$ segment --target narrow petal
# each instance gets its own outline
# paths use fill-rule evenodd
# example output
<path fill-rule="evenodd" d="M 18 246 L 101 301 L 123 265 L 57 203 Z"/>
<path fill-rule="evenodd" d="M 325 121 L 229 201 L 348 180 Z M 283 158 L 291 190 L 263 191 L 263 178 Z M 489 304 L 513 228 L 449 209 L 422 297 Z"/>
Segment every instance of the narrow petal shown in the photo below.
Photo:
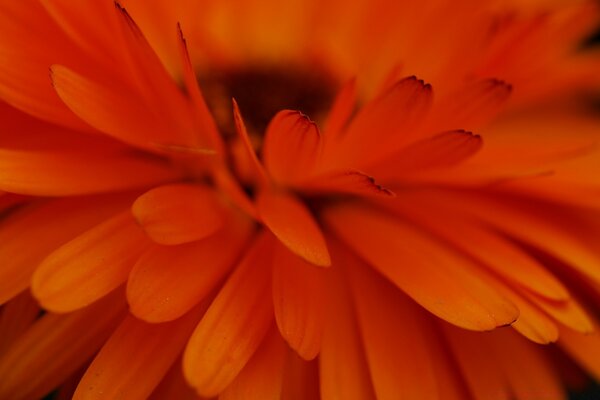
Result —
<path fill-rule="evenodd" d="M 356 252 L 417 302 L 437 316 L 463 328 L 474 330 L 488 330 L 514 322 L 519 315 L 518 310 L 512 303 L 492 289 L 486 281 L 490 279 L 480 267 L 467 258 L 431 239 L 411 226 L 387 214 L 370 207 L 354 204 L 340 205 L 326 209 L 324 216 L 326 223 Z"/>
<path fill-rule="evenodd" d="M 178 22 L 178 40 L 183 72 L 183 79 L 188 93 L 193 103 L 196 116 L 202 129 L 202 134 L 206 137 L 206 141 L 221 155 L 224 151 L 224 144 L 214 119 L 207 105 L 199 86 L 195 71 L 191 61 L 186 40 L 180 25 Z"/>
<path fill-rule="evenodd" d="M 88 307 L 66 315 L 47 313 L 33 324 L 0 358 L 0 398 L 11 399 L 39 399 L 63 382 L 83 365 L 103 344 L 125 312 L 125 305 L 122 292 L 118 292 Z"/>
<path fill-rule="evenodd" d="M 259 192 L 256 202 L 258 211 L 263 222 L 274 234 L 280 241 L 294 253 L 311 263 L 318 266 L 329 266 L 331 262 L 323 234 L 318 224 L 308 208 L 298 199 L 293 195 L 281 192 L 269 191 Z"/>
<path fill-rule="evenodd" d="M 338 141 L 349 121 L 356 107 L 357 93 L 357 84 L 356 79 L 352 79 L 344 85 L 336 97 L 327 117 L 324 130 L 325 133 L 324 138 L 326 148 L 328 143 Z"/>
<path fill-rule="evenodd" d="M 90 129 L 62 103 L 49 82 L 47 72 L 50 65 L 58 60 L 74 65 L 85 67 L 90 66 L 85 57 L 71 41 L 69 37 L 65 35 L 38 1 L 27 0 L 18 2 L 5 2 L 0 5 L 0 37 L 12 39 L 0 42 L 0 97 L 15 107 L 37 118 L 77 130 L 89 131 Z"/>
<path fill-rule="evenodd" d="M 247 154 L 251 162 L 250 166 L 255 179 L 257 179 L 260 184 L 267 185 L 268 179 L 265 169 L 258 158 L 256 152 L 253 147 L 250 138 L 237 102 L 233 99 L 232 101 L 233 105 L 233 111 L 236 130 L 239 139 L 242 143 Z"/>
<path fill-rule="evenodd" d="M 277 182 L 284 184 L 291 184 L 311 174 L 319 158 L 322 146 L 321 135 L 315 123 L 299 111 L 283 110 L 273 117 L 266 130 L 262 154 L 265 166 L 271 177 Z"/>
<path fill-rule="evenodd" d="M 2 354 L 10 348 L 13 342 L 21 336 L 34 322 L 37 318 L 40 311 L 40 307 L 30 294 L 28 290 L 21 293 L 0 308 L 0 354 Z"/>
<path fill-rule="evenodd" d="M 448 167 L 458 164 L 472 156 L 479 151 L 482 146 L 483 142 L 480 136 L 463 130 L 456 130 L 454 131 L 444 132 L 428 138 L 420 140 L 409 145 L 399 151 L 376 165 L 372 169 L 380 179 L 390 180 L 399 179 L 404 175 L 428 169 Z"/>
<path fill-rule="evenodd" d="M 218 396 L 220 400 L 254 399 L 267 400 L 280 400 L 282 391 L 283 371 L 286 355 L 286 347 L 277 330 L 274 326 L 266 337 L 261 345 L 245 367 L 238 375 L 232 383 Z"/>
<path fill-rule="evenodd" d="M 167 70 L 139 27 L 123 6 L 117 0 L 114 4 L 114 9 L 125 50 L 122 58 L 129 69 L 130 74 L 124 80 L 135 82 L 138 91 L 154 116 L 166 127 L 171 128 L 162 135 L 168 135 L 175 144 L 188 145 L 204 145 L 197 134 L 195 122 L 189 102 Z M 173 34 L 175 34 L 175 24 L 173 24 Z M 168 143 L 158 142 L 164 144 Z"/>
<path fill-rule="evenodd" d="M 591 318 L 582 306 L 578 302 L 574 297 L 563 301 L 554 301 L 542 298 L 533 294 L 525 293 L 526 296 L 529 301 L 542 310 L 555 320 L 573 329 L 582 333 L 591 333 L 593 330 L 593 324 Z"/>
<path fill-rule="evenodd" d="M 583 334 L 570 329 L 566 327 L 561 327 L 560 329 L 558 345 L 571 357 L 589 373 L 596 379 L 600 381 L 600 332 L 597 325 L 596 330 L 590 334 Z"/>
<path fill-rule="evenodd" d="M 192 335 L 184 354 L 184 373 L 187 379 L 200 395 L 209 397 L 216 395 L 225 389 L 235 378 L 254 354 L 266 334 L 273 319 L 272 299 L 264 294 L 270 289 L 270 254 L 272 250 L 272 239 L 265 232 L 256 241 L 219 293 Z"/>
<path fill-rule="evenodd" d="M 405 145 L 416 139 L 417 129 L 430 109 L 433 96 L 431 86 L 412 76 L 401 80 L 385 93 L 364 106 L 351 122 L 347 130 L 336 147 L 335 157 L 338 164 L 363 167 L 397 151 Z M 364 151 L 368 148 L 369 152 Z"/>
<path fill-rule="evenodd" d="M 320 349 L 321 340 L 324 321 L 323 309 L 325 297 L 325 285 L 323 272 L 292 253 L 283 246 L 278 245 L 275 251 L 273 263 L 273 301 L 276 320 L 281 334 L 290 346 L 304 359 L 310 360 L 316 357 Z"/>
<path fill-rule="evenodd" d="M 126 279 L 137 258 L 150 244 L 144 233 L 136 224 L 129 211 L 125 211 L 80 235 L 51 253 L 36 270 L 32 280 L 32 290 L 35 296 L 45 308 L 57 312 L 68 312 L 85 306 L 97 300 L 122 284 Z"/>
<path fill-rule="evenodd" d="M 377 399 L 437 399 L 439 396 L 433 355 L 430 348 L 430 341 L 435 339 L 424 333 L 432 329 L 426 315 L 416 304 L 388 282 L 377 276 L 375 272 L 350 257 L 345 257 L 343 264 L 349 271 L 356 306 L 359 325 Z M 406 330 L 406 321 L 410 321 L 411 328 Z"/>
<path fill-rule="evenodd" d="M 130 196 L 110 196 L 37 201 L 16 210 L 0 222 L 0 259 L 3 260 L 0 270 L 0 305 L 25 289 L 30 285 L 31 276 L 40 263 L 48 254 L 75 237 L 127 207 Z"/>
<path fill-rule="evenodd" d="M 393 192 L 378 184 L 374 178 L 358 170 L 346 169 L 348 170 L 340 170 L 324 173 L 313 177 L 297 186 L 302 192 L 315 193 L 353 194 L 363 196 L 372 196 L 395 197 Z"/>
<path fill-rule="evenodd" d="M 439 197 L 434 196 L 413 198 L 409 195 L 404 194 L 392 203 L 382 204 L 405 218 L 415 221 L 465 253 L 480 261 L 483 266 L 498 274 L 512 283 L 531 292 L 547 298 L 559 301 L 569 299 L 569 293 L 565 286 L 540 262 L 520 247 L 494 230 L 466 216 L 449 212 L 445 209 L 438 206 Z M 446 222 L 441 224 L 441 220 Z"/>
<path fill-rule="evenodd" d="M 326 306 L 326 324 L 323 335 L 321 352 L 319 357 L 320 393 L 323 400 L 345 399 L 350 400 L 367 400 L 376 398 L 367 366 L 367 362 L 362 344 L 349 290 L 345 285 L 340 266 L 337 264 L 327 271 L 328 277 L 327 287 L 329 287 Z"/>
<path fill-rule="evenodd" d="M 299 357 L 295 351 L 289 349 L 287 352 L 286 362 L 284 368 L 284 373 L 281 400 L 294 400 L 319 399 L 319 384 L 318 359 L 308 362 Z"/>
<path fill-rule="evenodd" d="M 171 322 L 160 324 L 149 324 L 141 321 L 131 316 L 127 316 L 102 348 L 83 376 L 73 397 L 74 400 L 113 399 L 144 400 L 148 397 L 178 357 L 189 337 L 203 310 L 198 308 L 179 319 Z"/>
<path fill-rule="evenodd" d="M 176 179 L 180 174 L 165 161 L 127 153 L 99 153 L 67 151 L 51 152 L 5 149 L 0 148 L 0 189 L 16 193 L 39 196 L 66 196 L 91 194 L 142 188 Z"/>
<path fill-rule="evenodd" d="M 175 245 L 199 240 L 211 235 L 222 226 L 224 221 L 223 208 L 219 203 L 215 193 L 208 187 L 201 185 L 179 184 L 172 184 L 153 189 L 139 197 L 132 206 L 132 212 L 138 223 L 154 242 L 165 245 Z"/>
<path fill-rule="evenodd" d="M 558 375 L 550 361 L 542 349 L 529 342 L 510 330 L 501 329 L 493 332 L 486 337 L 493 357 L 496 359 L 502 373 L 506 378 L 515 399 L 524 400 L 565 400 L 566 396 Z"/>
<path fill-rule="evenodd" d="M 162 322 L 176 319 L 188 311 L 209 294 L 232 267 L 246 243 L 251 232 L 251 225 L 244 221 L 232 223 L 230 228 L 225 229 L 202 241 L 176 246 L 154 246 L 142 255 L 131 271 L 127 285 L 127 296 L 131 312 L 139 318 L 148 322 Z"/>
<path fill-rule="evenodd" d="M 181 357 L 179 357 L 174 363 L 161 382 L 147 399 L 152 400 L 163 400 L 167 399 L 186 400 L 201 400 L 197 395 L 193 388 L 188 384 L 183 375 Z"/>
<path fill-rule="evenodd" d="M 480 333 L 465 331 L 444 323 L 441 323 L 448 346 L 450 350 L 474 400 L 507 400 L 512 399 L 512 395 L 503 375 L 499 367 L 490 355 L 491 350 Z"/>
<path fill-rule="evenodd" d="M 54 87 L 63 102 L 79 117 L 93 127 L 106 134 L 129 144 L 151 151 L 156 151 L 156 144 L 174 144 L 193 147 L 197 144 L 192 138 L 180 134 L 170 126 L 170 122 L 163 116 L 148 112 L 148 108 L 140 99 L 133 88 L 116 80 L 108 81 L 94 81 L 61 65 L 53 65 L 51 69 L 51 76 Z"/>
<path fill-rule="evenodd" d="M 441 128 L 446 129 L 449 127 L 463 127 L 469 129 L 475 129 L 488 122 L 496 115 L 502 111 L 504 106 L 512 93 L 512 86 L 498 79 L 484 79 L 467 83 L 459 88 L 454 92 L 447 95 L 438 102 L 432 112 L 432 120 L 434 124 L 438 121 L 443 122 L 444 126 L 433 126 L 429 129 Z"/>

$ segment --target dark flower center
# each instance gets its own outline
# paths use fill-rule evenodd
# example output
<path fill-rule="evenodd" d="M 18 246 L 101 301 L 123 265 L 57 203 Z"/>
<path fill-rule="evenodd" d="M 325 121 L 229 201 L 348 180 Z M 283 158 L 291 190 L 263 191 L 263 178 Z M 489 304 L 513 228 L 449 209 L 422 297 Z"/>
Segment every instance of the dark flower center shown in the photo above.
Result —
<path fill-rule="evenodd" d="M 302 68 L 296 67 L 282 68 L 257 67 L 240 70 L 222 71 L 216 71 L 200 76 L 199 81 L 209 107 L 212 112 L 223 135 L 228 137 L 234 134 L 231 99 L 235 98 L 240 108 L 249 131 L 255 135 L 261 136 L 272 117 L 279 111 L 283 109 L 299 110 L 317 121 L 321 121 L 332 102 L 337 88 L 336 82 L 320 68 Z"/>

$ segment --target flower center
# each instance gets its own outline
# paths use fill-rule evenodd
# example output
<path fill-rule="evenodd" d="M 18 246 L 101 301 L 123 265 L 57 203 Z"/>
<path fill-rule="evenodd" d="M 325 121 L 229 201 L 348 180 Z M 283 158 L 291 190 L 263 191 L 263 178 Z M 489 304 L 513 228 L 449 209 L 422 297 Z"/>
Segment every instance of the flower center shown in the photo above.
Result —
<path fill-rule="evenodd" d="M 271 118 L 279 111 L 283 109 L 299 110 L 308 115 L 315 121 L 321 121 L 332 103 L 337 87 L 336 82 L 322 69 L 291 66 L 289 68 L 281 67 L 252 67 L 240 70 L 216 71 L 203 75 L 198 79 L 209 106 L 223 135 L 227 138 L 234 134 L 231 99 L 235 99 L 239 105 L 250 133 L 259 136 L 263 134 Z"/>

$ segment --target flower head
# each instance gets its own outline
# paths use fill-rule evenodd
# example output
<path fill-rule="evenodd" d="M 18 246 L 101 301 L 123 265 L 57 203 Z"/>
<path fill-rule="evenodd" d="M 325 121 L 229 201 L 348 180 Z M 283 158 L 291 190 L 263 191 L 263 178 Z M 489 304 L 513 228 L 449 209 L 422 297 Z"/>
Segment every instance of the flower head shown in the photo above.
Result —
<path fill-rule="evenodd" d="M 76 399 L 290 398 L 357 399 L 563 399 L 570 380 L 564 366 L 600 378 L 600 342 L 596 317 L 600 295 L 600 181 L 599 122 L 582 99 L 600 87 L 598 51 L 579 48 L 599 20 L 597 5 L 587 1 L 311 1 L 94 1 L 29 0 L 0 4 L 0 112 L 4 126 L 0 138 L 0 372 L 0 398 L 35 399 L 53 390 Z"/>

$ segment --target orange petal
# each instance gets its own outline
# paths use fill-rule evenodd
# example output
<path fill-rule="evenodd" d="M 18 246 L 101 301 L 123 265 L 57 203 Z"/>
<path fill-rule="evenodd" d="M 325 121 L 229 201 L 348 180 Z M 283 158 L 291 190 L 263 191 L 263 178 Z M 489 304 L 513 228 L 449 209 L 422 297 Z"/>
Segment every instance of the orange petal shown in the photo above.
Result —
<path fill-rule="evenodd" d="M 324 138 L 326 148 L 328 143 L 338 141 L 344 130 L 356 106 L 357 92 L 357 88 L 356 79 L 352 79 L 343 86 L 336 97 L 327 117 L 324 130 L 325 133 Z"/>
<path fill-rule="evenodd" d="M 454 92 L 447 95 L 438 102 L 432 112 L 432 117 L 433 125 L 429 128 L 434 130 L 447 129 L 450 127 L 462 127 L 468 129 L 475 129 L 485 123 L 490 121 L 495 115 L 502 111 L 503 107 L 511 95 L 512 89 L 511 85 L 496 79 L 487 79 L 470 82 L 459 88 Z M 435 125 L 437 121 L 442 122 L 443 126 Z"/>
<path fill-rule="evenodd" d="M 597 380 L 600 380 L 600 331 L 596 325 L 596 330 L 590 334 L 583 334 L 572 330 L 566 327 L 560 327 L 559 339 L 558 344 L 563 350 Z"/>
<path fill-rule="evenodd" d="M 310 264 L 288 251 L 285 247 L 278 245 L 275 251 L 273 265 L 273 301 L 276 321 L 282 336 L 293 349 L 304 359 L 310 360 L 316 357 L 320 348 L 323 325 L 323 305 L 325 297 L 324 277 L 321 271 L 316 269 L 314 265 Z"/>
<path fill-rule="evenodd" d="M 261 345 L 245 367 L 238 375 L 232 383 L 219 395 L 219 400 L 255 399 L 266 400 L 280 400 L 282 391 L 283 371 L 286 353 L 286 347 L 275 327 L 274 326 L 270 333 L 266 336 Z"/>
<path fill-rule="evenodd" d="M 449 212 L 438 206 L 440 198 L 436 196 L 425 198 L 403 194 L 392 203 L 381 204 L 397 212 L 404 218 L 412 220 L 438 235 L 445 241 L 478 260 L 484 266 L 512 283 L 541 296 L 556 300 L 565 300 L 569 298 L 569 293 L 563 284 L 546 267 L 520 247 L 497 232 L 465 216 Z"/>
<path fill-rule="evenodd" d="M 6 112 L 0 105 L 0 118 L 3 114 L 7 118 L 6 135 L 0 136 L 0 186 L 14 192 L 31 193 L 35 195 L 47 195 L 58 196 L 122 190 L 131 187 L 142 187 L 177 178 L 179 174 L 167 161 L 142 155 L 111 139 L 100 135 L 86 135 L 34 119 L 13 109 Z M 27 135 L 20 134 L 26 131 Z"/>
<path fill-rule="evenodd" d="M 324 211 L 325 221 L 351 248 L 416 301 L 435 315 L 463 328 L 475 330 L 488 330 L 514 322 L 518 316 L 518 310 L 512 303 L 492 289 L 486 281 L 488 278 L 478 265 L 434 240 L 410 226 L 387 214 L 369 207 L 356 204 L 338 204 Z"/>
<path fill-rule="evenodd" d="M 213 177 L 217 186 L 226 194 L 229 200 L 241 210 L 254 219 L 259 219 L 254 205 L 246 193 L 242 189 L 239 183 L 227 169 L 223 168 L 219 168 L 214 171 Z"/>
<path fill-rule="evenodd" d="M 162 114 L 149 113 L 148 108 L 133 89 L 127 85 L 116 80 L 101 82 L 89 79 L 63 66 L 53 65 L 51 69 L 51 76 L 53 84 L 59 96 L 72 111 L 91 126 L 109 135 L 127 143 L 152 151 L 156 151 L 156 144 L 173 144 L 194 147 L 196 144 L 194 140 L 186 135 L 180 134 Z"/>
<path fill-rule="evenodd" d="M 195 108 L 195 114 L 199 121 L 199 124 L 202 128 L 202 134 L 206 135 L 208 143 L 220 154 L 224 152 L 223 148 L 224 144 L 214 119 L 207 105 L 199 86 L 195 71 L 190 58 L 186 40 L 180 25 L 178 22 L 178 40 L 183 69 L 183 78 L 187 92 L 191 99 Z"/>
<path fill-rule="evenodd" d="M 157 243 L 165 245 L 175 245 L 200 240 L 214 233 L 222 226 L 224 219 L 222 207 L 219 203 L 214 192 L 209 188 L 202 185 L 178 184 L 172 184 L 153 189 L 139 197 L 132 206 L 132 212 L 137 221 L 151 239 Z"/>
<path fill-rule="evenodd" d="M 354 311 L 352 307 L 353 302 L 341 271 L 336 258 L 336 264 L 326 272 L 328 276 L 327 286 L 329 290 L 326 305 L 326 323 L 323 334 L 321 350 L 319 357 L 320 393 L 323 400 L 345 399 L 350 400 L 367 400 L 376 398 L 371 381 Z"/>
<path fill-rule="evenodd" d="M 58 60 L 74 65 L 90 67 L 88 60 L 54 22 L 40 3 L 35 1 L 23 1 L 21 2 L 5 2 L 0 5 L 0 37 L 12 40 L 2 40 L 0 44 L 0 78 L 0 97 L 15 107 L 43 120 L 78 130 L 91 130 L 62 103 L 48 81 L 47 68 Z"/>
<path fill-rule="evenodd" d="M 349 271 L 356 305 L 359 325 L 377 399 L 438 399 L 438 387 L 433 355 L 430 347 L 431 337 L 424 333 L 432 329 L 425 313 L 416 304 L 388 282 L 381 278 L 373 271 L 349 257 L 344 257 L 343 264 Z M 406 322 L 410 321 L 410 329 L 406 328 Z"/>
<path fill-rule="evenodd" d="M 415 135 L 419 126 L 431 107 L 432 97 L 431 86 L 413 77 L 402 79 L 384 94 L 364 106 L 352 121 L 344 135 L 337 145 L 335 154 L 338 165 L 352 165 L 358 167 L 363 167 L 397 151 L 406 144 L 415 139 Z M 365 149 L 370 149 L 366 153 Z"/>
<path fill-rule="evenodd" d="M 199 140 L 197 129 L 189 102 L 171 76 L 138 26 L 125 9 L 115 0 L 114 8 L 125 48 L 125 52 L 121 58 L 129 68 L 130 75 L 123 77 L 125 81 L 135 83 L 139 92 L 154 115 L 158 116 L 160 122 L 171 129 L 163 133 L 166 139 L 169 135 L 175 144 L 188 145 L 204 145 Z M 173 24 L 173 33 L 175 33 L 175 24 Z"/>
<path fill-rule="evenodd" d="M 426 169 L 430 169 L 453 166 L 467 159 L 476 153 L 481 147 L 483 142 L 480 136 L 463 130 L 456 130 L 438 134 L 429 138 L 420 140 L 409 145 L 383 161 L 372 168 L 380 179 L 387 180 L 400 179 L 403 175 Z"/>
<path fill-rule="evenodd" d="M 474 400 L 507 400 L 512 399 L 512 395 L 501 371 L 500 368 L 492 357 L 489 347 L 480 333 L 462 330 L 447 324 L 441 323 L 444 335 L 447 340 L 447 344 L 450 350 Z M 503 351 L 510 351 L 508 348 Z"/>
<path fill-rule="evenodd" d="M 589 333 L 593 331 L 593 324 L 591 318 L 582 306 L 573 298 L 562 301 L 555 301 L 547 299 L 528 293 L 524 293 L 525 297 L 532 303 L 548 314 L 551 317 L 557 321 L 573 329 L 582 333 Z"/>
<path fill-rule="evenodd" d="M 190 387 L 183 375 L 181 358 L 178 358 L 173 364 L 171 368 L 160 383 L 152 393 L 148 399 L 151 400 L 163 400 L 167 399 L 186 400 L 201 400 L 191 386 Z"/>
<path fill-rule="evenodd" d="M 515 399 L 524 400 L 535 400 L 539 399 L 550 400 L 565 400 L 563 385 L 543 349 L 525 340 L 514 332 L 506 329 L 499 329 L 486 336 L 492 355 L 495 359 L 502 373 L 506 378 Z"/>
<path fill-rule="evenodd" d="M 0 259 L 3 260 L 0 270 L 0 305 L 28 287 L 33 273 L 40 263 L 46 256 L 57 248 L 83 232 L 125 208 L 131 196 L 116 195 L 87 198 L 77 198 L 46 201 L 37 201 L 16 210 L 0 222 Z"/>
<path fill-rule="evenodd" d="M 129 211 L 125 211 L 93 228 L 60 247 L 48 256 L 36 270 L 32 279 L 32 290 L 35 296 L 45 308 L 58 312 L 69 312 L 87 305 L 102 297 L 123 283 L 137 259 L 150 243 L 143 232 L 135 223 Z"/>
<path fill-rule="evenodd" d="M 122 292 L 120 291 L 84 309 L 65 315 L 47 313 L 33 324 L 0 358 L 0 399 L 39 399 L 63 382 L 89 360 L 106 340 L 125 311 Z"/>
<path fill-rule="evenodd" d="M 131 271 L 127 285 L 127 296 L 131 312 L 140 319 L 150 322 L 163 322 L 178 318 L 207 296 L 230 270 L 247 241 L 252 227 L 247 223 L 242 225 L 238 222 L 208 238 L 201 241 L 172 247 L 155 246 L 141 256 Z"/>
<path fill-rule="evenodd" d="M 287 357 L 284 372 L 281 400 L 294 400 L 319 399 L 319 386 L 318 359 L 308 362 L 299 357 L 297 353 L 290 349 L 287 352 Z"/>
<path fill-rule="evenodd" d="M 298 186 L 299 190 L 310 193 L 331 193 L 352 194 L 364 196 L 373 196 L 394 197 L 396 194 L 376 183 L 374 178 L 360 171 L 349 169 L 329 172 L 316 176 Z"/>
<path fill-rule="evenodd" d="M 160 324 L 149 324 L 141 321 L 131 316 L 127 316 L 102 348 L 83 376 L 74 395 L 72 400 L 113 399 L 144 400 L 148 397 L 175 361 L 183 348 L 203 309 L 198 308 L 179 319 L 171 322 Z"/>
<path fill-rule="evenodd" d="M 36 319 L 40 311 L 40 307 L 33 298 L 27 289 L 0 308 L 0 355 L 9 349 L 14 341 L 20 337 L 23 333 Z"/>
<path fill-rule="evenodd" d="M 264 191 L 258 193 L 256 201 L 257 208 L 263 222 L 286 247 L 307 261 L 318 266 L 329 266 L 331 262 L 323 234 L 314 217 L 306 206 L 293 195 L 280 192 Z"/>
<path fill-rule="evenodd" d="M 188 381 L 200 394 L 208 397 L 217 395 L 231 383 L 256 351 L 268 330 L 272 320 L 272 299 L 264 293 L 270 289 L 270 270 L 268 266 L 273 243 L 268 234 L 263 233 L 256 241 L 225 284 L 192 335 L 184 354 L 184 373 Z"/>
<path fill-rule="evenodd" d="M 265 166 L 272 178 L 277 182 L 285 184 L 291 184 L 309 176 L 315 167 L 321 150 L 322 143 L 320 133 L 315 123 L 299 111 L 283 110 L 273 117 L 266 130 L 263 148 L 263 158 Z"/>
<path fill-rule="evenodd" d="M 266 185 L 268 181 L 267 173 L 259 160 L 253 147 L 237 102 L 233 99 L 232 101 L 233 105 L 233 112 L 237 135 L 243 144 L 247 154 L 251 161 L 251 168 L 253 169 L 253 173 L 255 177 L 261 184 Z"/>

